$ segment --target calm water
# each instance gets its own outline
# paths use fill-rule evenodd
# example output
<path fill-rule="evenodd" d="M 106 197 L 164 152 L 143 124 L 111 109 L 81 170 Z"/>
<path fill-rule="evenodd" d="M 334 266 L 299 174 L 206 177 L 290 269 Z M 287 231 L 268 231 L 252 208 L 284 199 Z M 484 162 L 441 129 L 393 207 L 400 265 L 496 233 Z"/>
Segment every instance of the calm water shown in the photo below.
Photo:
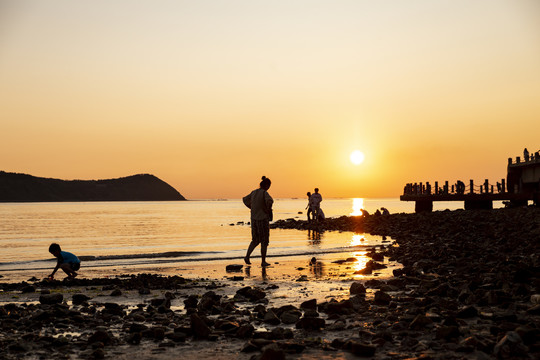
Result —
<path fill-rule="evenodd" d="M 249 211 L 240 200 L 221 201 L 143 202 L 31 203 L 0 204 L 0 273 L 16 269 L 27 270 L 51 268 L 54 264 L 48 250 L 49 243 L 58 242 L 64 250 L 72 252 L 84 259 L 84 267 L 91 267 L 168 263 L 191 261 L 211 261 L 217 259 L 241 259 L 250 240 L 250 226 L 241 224 L 249 222 Z M 342 252 L 352 248 L 380 244 L 382 239 L 376 236 L 334 232 L 327 232 L 319 236 L 305 231 L 273 229 L 270 236 L 270 251 L 273 256 Z M 357 214 L 361 207 L 372 213 L 381 206 L 392 212 L 414 212 L 414 203 L 402 202 L 396 199 L 325 199 L 322 204 L 327 217 Z M 276 199 L 274 207 L 274 219 L 305 218 L 306 199 Z M 460 202 L 434 203 L 435 209 L 455 209 L 462 206 Z"/>

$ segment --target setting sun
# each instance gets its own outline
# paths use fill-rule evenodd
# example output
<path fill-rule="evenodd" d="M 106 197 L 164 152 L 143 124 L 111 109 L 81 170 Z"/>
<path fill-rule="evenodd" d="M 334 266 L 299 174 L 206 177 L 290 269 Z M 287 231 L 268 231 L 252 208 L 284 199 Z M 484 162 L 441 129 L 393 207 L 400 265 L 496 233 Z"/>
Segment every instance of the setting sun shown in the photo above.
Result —
<path fill-rule="evenodd" d="M 356 150 L 352 152 L 350 156 L 350 159 L 353 164 L 358 165 L 362 163 L 363 162 L 365 158 L 364 154 L 360 151 L 358 150 Z"/>

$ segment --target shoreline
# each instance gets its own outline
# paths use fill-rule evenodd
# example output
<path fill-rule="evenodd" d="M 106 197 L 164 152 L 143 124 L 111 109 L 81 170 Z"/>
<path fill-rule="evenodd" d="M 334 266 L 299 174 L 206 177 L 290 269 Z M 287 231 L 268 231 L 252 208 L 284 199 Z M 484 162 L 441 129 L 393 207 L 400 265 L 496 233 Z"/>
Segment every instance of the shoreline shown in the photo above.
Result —
<path fill-rule="evenodd" d="M 67 352 L 76 358 L 141 357 L 165 359 L 181 356 L 205 358 L 292 358 L 352 359 L 361 356 L 379 359 L 434 358 L 539 358 L 540 352 L 540 209 L 529 207 L 513 209 L 439 211 L 434 213 L 331 218 L 326 220 L 321 231 L 351 231 L 391 237 L 396 242 L 372 254 L 372 263 L 399 261 L 403 266 L 385 269 L 387 276 L 352 275 L 355 264 L 339 258 L 341 254 L 321 259 L 327 275 L 316 278 L 316 270 L 305 257 L 279 260 L 263 274 L 262 267 L 253 264 L 248 275 L 244 266 L 240 272 L 226 272 L 224 268 L 230 261 L 214 265 L 200 264 L 207 275 L 199 278 L 167 277 L 146 274 L 117 279 L 113 277 L 65 282 L 1 284 L 0 311 L 3 326 L 0 344 L 6 358 L 21 358 L 24 350 L 28 356 L 56 356 Z M 273 227 L 303 229 L 308 225 L 304 221 L 287 220 L 274 222 Z M 42 291 L 61 295 L 63 303 L 39 304 Z M 34 286 L 34 292 L 22 293 L 22 286 Z M 89 298 L 77 305 L 73 303 L 84 296 Z M 9 306 L 9 296 L 19 296 Z"/>

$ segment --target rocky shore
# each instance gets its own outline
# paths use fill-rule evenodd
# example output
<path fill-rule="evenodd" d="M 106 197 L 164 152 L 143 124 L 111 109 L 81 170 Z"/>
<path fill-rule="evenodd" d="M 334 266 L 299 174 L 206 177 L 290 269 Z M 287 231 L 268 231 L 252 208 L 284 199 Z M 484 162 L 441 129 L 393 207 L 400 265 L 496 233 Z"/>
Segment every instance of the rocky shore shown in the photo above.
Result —
<path fill-rule="evenodd" d="M 34 279 L 21 283 L 0 283 L 0 350 L 0 359 L 37 358 L 181 358 L 298 359 L 351 359 L 359 357 L 378 359 L 451 359 L 540 358 L 540 208 L 526 208 L 468 211 L 447 211 L 419 214 L 399 214 L 328 219 L 316 227 L 317 231 L 350 231 L 387 236 L 393 240 L 390 245 L 370 250 L 365 273 L 375 271 L 386 258 L 399 261 L 404 267 L 394 271 L 394 277 L 384 280 L 371 278 L 365 281 L 344 280 L 338 292 L 346 291 L 346 296 L 328 297 L 323 301 L 314 297 L 291 303 L 276 296 L 278 290 L 298 291 L 287 284 L 267 281 L 249 283 L 236 281 L 234 275 L 227 279 L 190 279 L 143 274 L 113 278 L 45 282 Z M 274 223 L 273 227 L 315 230 L 312 224 L 291 219 Z M 308 289 L 311 282 L 304 282 L 302 290 Z M 344 265 L 356 259 L 343 259 Z"/>

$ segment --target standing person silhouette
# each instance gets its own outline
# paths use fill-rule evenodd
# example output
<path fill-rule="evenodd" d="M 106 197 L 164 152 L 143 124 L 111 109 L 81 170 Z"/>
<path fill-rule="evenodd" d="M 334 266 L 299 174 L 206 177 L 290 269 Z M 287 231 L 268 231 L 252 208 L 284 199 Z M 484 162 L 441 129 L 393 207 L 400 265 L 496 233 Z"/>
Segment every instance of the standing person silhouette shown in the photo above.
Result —
<path fill-rule="evenodd" d="M 318 188 L 313 189 L 315 192 L 311 195 L 310 199 L 312 204 L 312 210 L 313 214 L 312 215 L 315 220 L 315 221 L 319 221 L 319 216 L 321 212 L 320 209 L 320 204 L 322 201 L 322 197 L 320 193 Z"/>
<path fill-rule="evenodd" d="M 307 207 L 306 205 L 307 212 L 307 216 L 308 222 L 310 222 L 313 216 L 312 203 L 311 196 L 311 192 L 307 192 L 308 202 Z"/>
<path fill-rule="evenodd" d="M 267 192 L 271 185 L 271 180 L 263 176 L 259 189 L 254 190 L 248 195 L 243 197 L 243 201 L 246 206 L 251 209 L 251 228 L 252 240 L 247 250 L 244 260 L 246 264 L 250 265 L 250 256 L 256 246 L 261 245 L 261 264 L 263 267 L 271 265 L 266 261 L 267 248 L 269 244 L 269 222 L 273 220 L 272 209 L 273 199 Z"/>

